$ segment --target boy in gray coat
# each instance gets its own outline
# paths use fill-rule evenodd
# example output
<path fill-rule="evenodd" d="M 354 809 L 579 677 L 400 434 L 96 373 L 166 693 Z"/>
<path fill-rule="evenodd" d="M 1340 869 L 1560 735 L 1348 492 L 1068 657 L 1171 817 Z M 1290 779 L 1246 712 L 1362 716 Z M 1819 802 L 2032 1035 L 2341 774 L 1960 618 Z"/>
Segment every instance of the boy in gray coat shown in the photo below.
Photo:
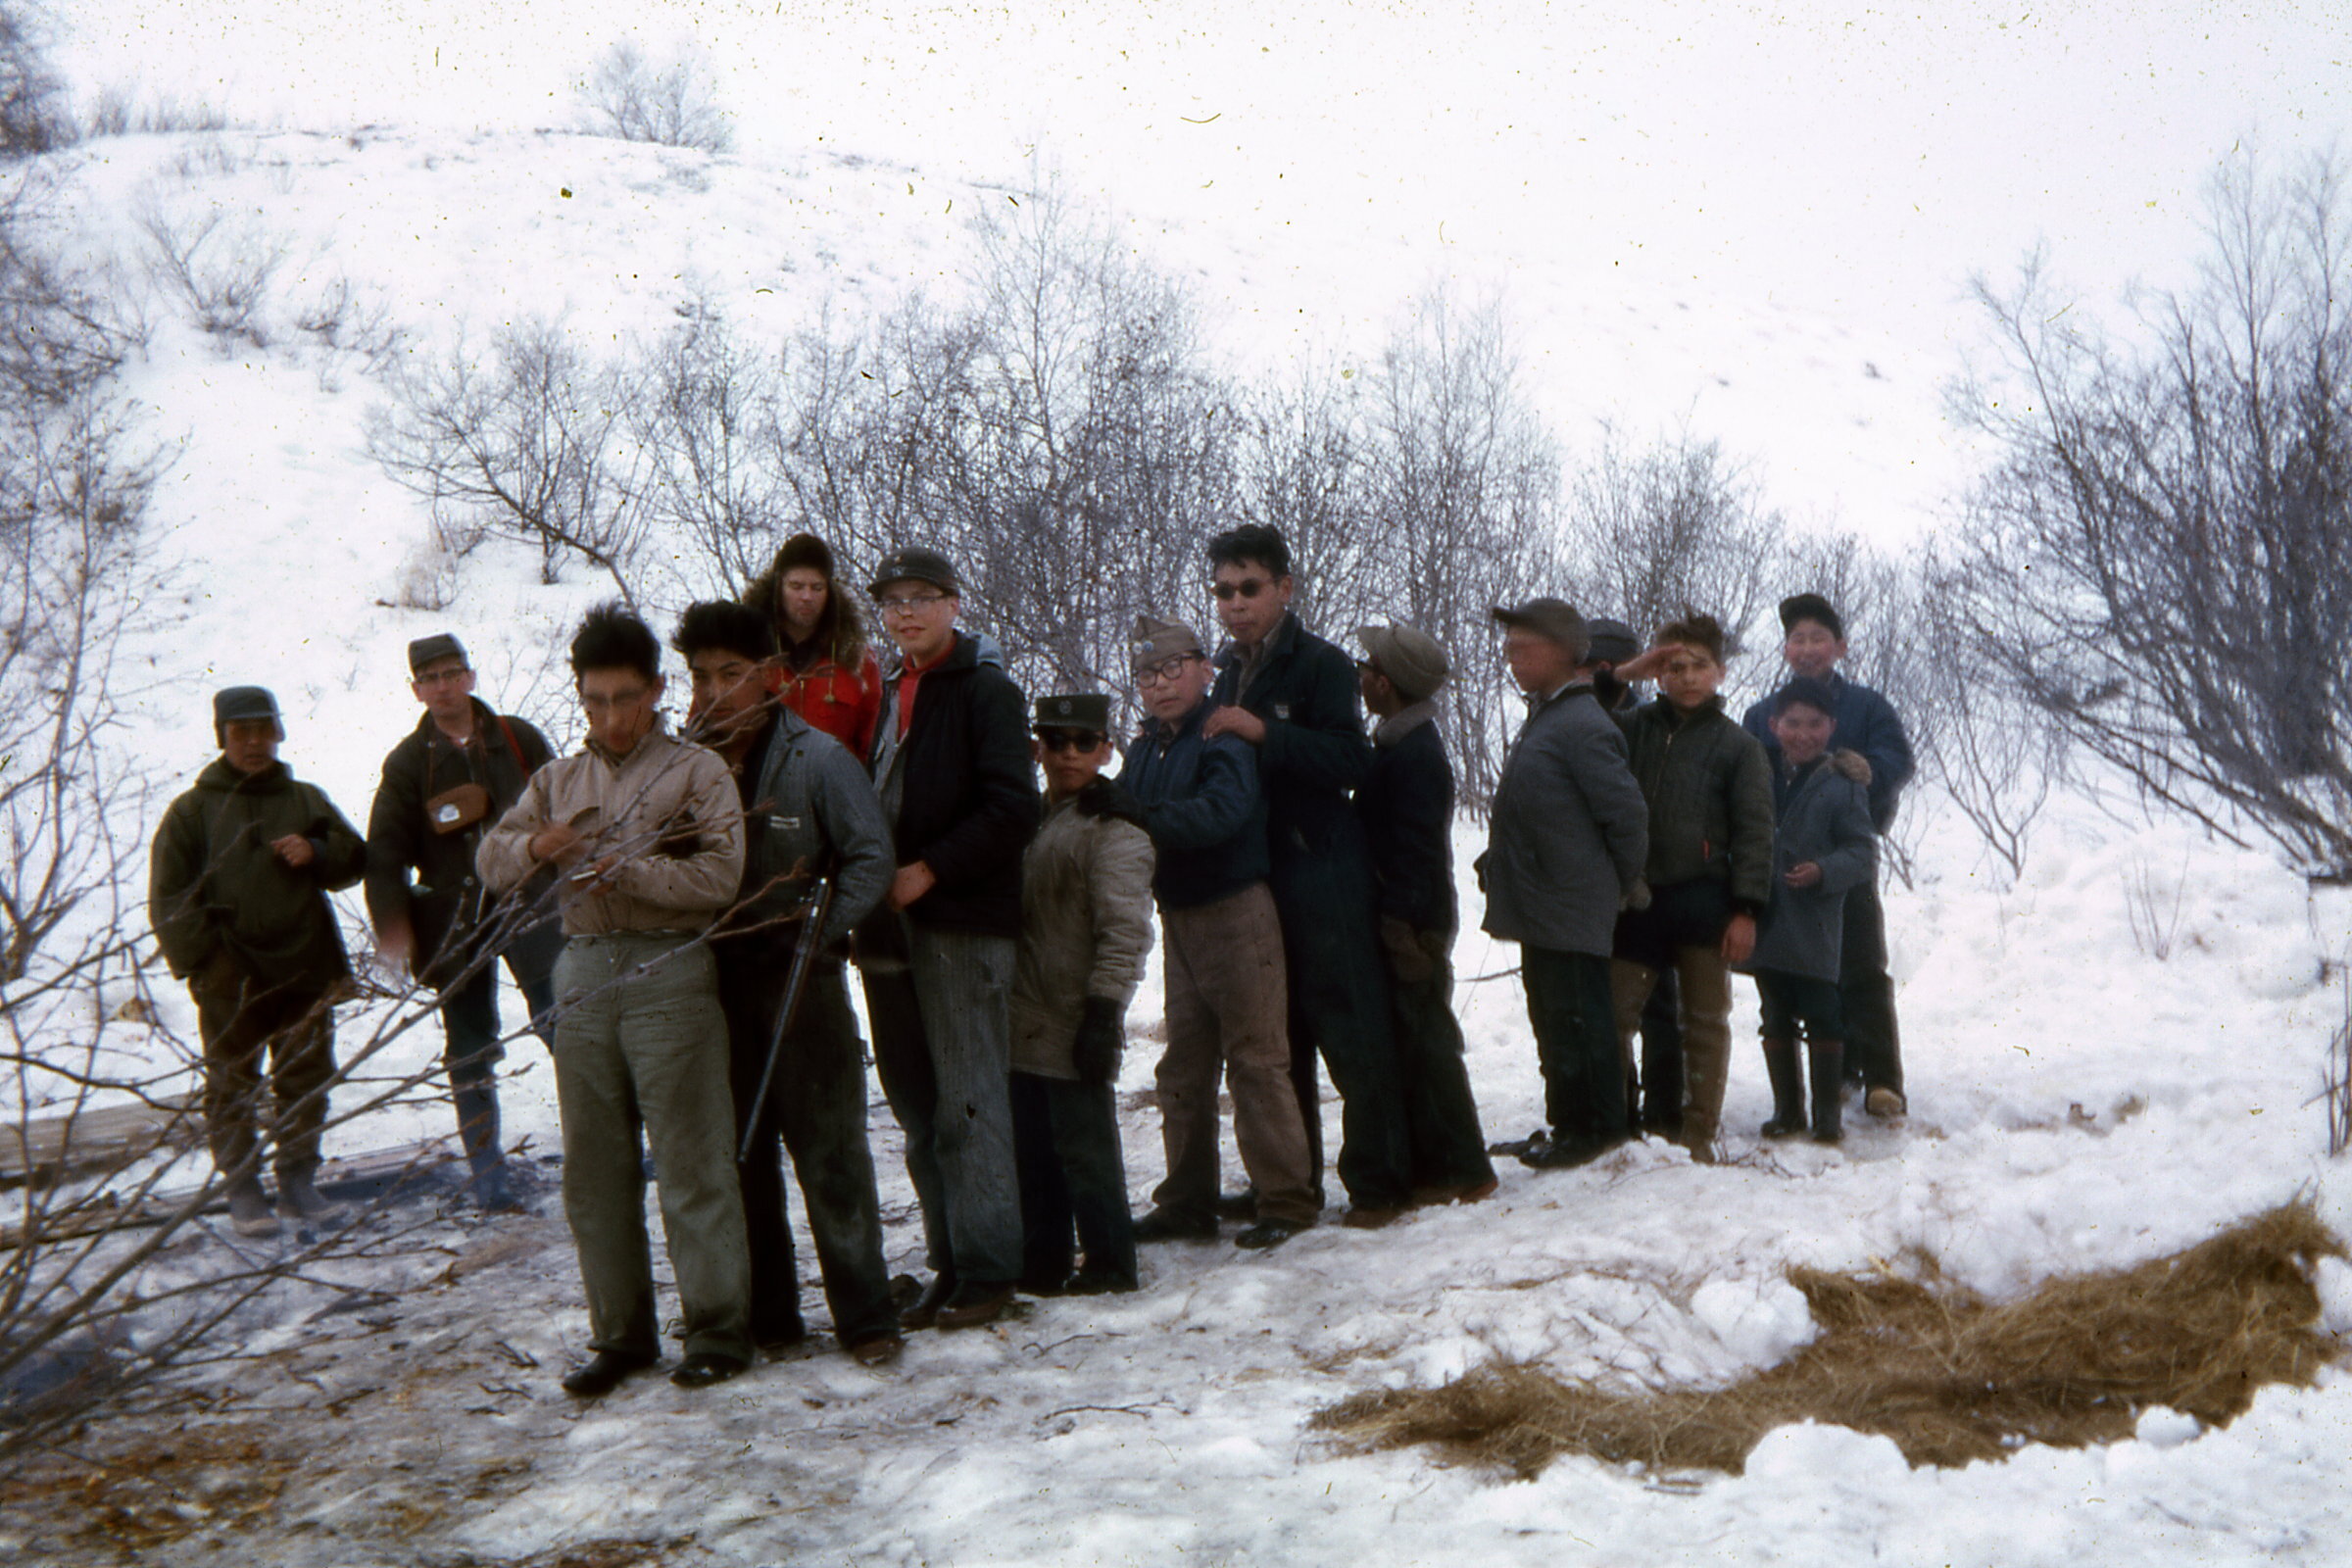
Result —
<path fill-rule="evenodd" d="M 1505 657 L 1532 709 L 1506 759 L 1492 808 L 1490 847 L 1478 863 L 1490 935 L 1522 945 L 1522 976 L 1545 1085 L 1547 1130 L 1508 1150 L 1536 1169 L 1584 1165 L 1627 1139 L 1626 1087 L 1613 1019 L 1610 956 L 1617 915 L 1638 885 L 1648 849 L 1648 807 L 1628 762 L 1625 737 L 1594 698 L 1586 623 L 1574 608 L 1555 598 L 1539 598 L 1493 613 L 1505 628 Z"/>
<path fill-rule="evenodd" d="M 1837 694 L 1821 679 L 1797 677 L 1768 699 L 1779 756 L 1774 778 L 1776 824 L 1773 900 L 1750 960 L 1762 998 L 1762 1043 L 1775 1102 L 1774 1116 L 1760 1129 L 1766 1138 L 1790 1138 L 1806 1131 L 1807 1120 L 1795 1050 L 1800 1025 L 1808 1047 L 1813 1136 L 1819 1143 L 1839 1143 L 1843 1034 L 1838 984 L 1844 902 L 1850 890 L 1868 883 L 1876 870 L 1876 838 L 1865 786 L 1829 763 L 1828 752 L 1836 727 Z"/>

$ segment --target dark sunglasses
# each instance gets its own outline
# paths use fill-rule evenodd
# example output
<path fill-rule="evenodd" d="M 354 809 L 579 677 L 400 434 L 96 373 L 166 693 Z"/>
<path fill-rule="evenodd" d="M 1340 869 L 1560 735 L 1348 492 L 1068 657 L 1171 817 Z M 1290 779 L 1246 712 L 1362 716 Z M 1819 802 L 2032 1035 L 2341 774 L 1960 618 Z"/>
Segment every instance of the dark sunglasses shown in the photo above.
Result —
<path fill-rule="evenodd" d="M 1053 729 L 1038 731 L 1038 739 L 1046 750 L 1054 752 L 1091 752 L 1101 747 L 1106 738 L 1102 733 L 1085 730 Z"/>
<path fill-rule="evenodd" d="M 1246 579 L 1238 583 L 1219 582 L 1212 584 L 1211 592 L 1218 601 L 1226 601 L 1238 596 L 1247 599 L 1253 599 L 1272 588 L 1273 583 L 1265 579 Z"/>

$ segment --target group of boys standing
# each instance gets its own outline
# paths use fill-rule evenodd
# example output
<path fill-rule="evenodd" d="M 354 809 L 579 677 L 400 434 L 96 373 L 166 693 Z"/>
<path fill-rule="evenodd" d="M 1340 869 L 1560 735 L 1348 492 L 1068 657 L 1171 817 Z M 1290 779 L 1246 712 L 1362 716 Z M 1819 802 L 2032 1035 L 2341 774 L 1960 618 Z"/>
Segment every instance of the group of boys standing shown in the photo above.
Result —
<path fill-rule="evenodd" d="M 237 1231 L 260 1236 L 332 1212 L 313 1181 L 332 1061 L 328 1016 L 350 974 L 323 893 L 364 878 L 381 952 L 437 991 L 472 1193 L 485 1209 L 514 1206 L 497 1136 L 495 960 L 508 962 L 556 1063 L 565 1201 L 588 1300 L 592 1354 L 564 1387 L 593 1397 L 661 1358 L 642 1190 L 649 1148 L 684 1321 L 680 1386 L 710 1386 L 805 1336 L 778 1151 L 792 1155 L 838 1341 L 864 1365 L 896 1358 L 903 1329 L 993 1322 L 1019 1290 L 1052 1295 L 1135 1290 L 1138 1242 L 1213 1239 L 1235 1217 L 1242 1248 L 1275 1248 L 1315 1223 L 1325 1205 L 1319 1056 L 1341 1097 L 1344 1225 L 1377 1229 L 1417 1204 L 1483 1200 L 1496 1190 L 1451 1005 L 1453 774 L 1435 715 L 1446 656 L 1412 627 L 1362 627 L 1355 659 L 1300 624 L 1283 535 L 1255 525 L 1218 535 L 1208 550 L 1224 652 L 1180 621 L 1140 617 L 1131 662 L 1145 721 L 1116 774 L 1109 693 L 1063 692 L 1027 705 L 991 642 L 958 627 L 961 584 L 952 562 L 919 547 L 886 557 L 867 587 L 897 655 L 886 676 L 821 540 L 797 535 L 738 601 L 690 606 L 671 640 L 693 677 L 690 740 L 663 728 L 660 642 L 618 605 L 591 612 L 569 646 L 587 744 L 559 760 L 534 728 L 480 702 L 463 646 L 444 633 L 409 647 L 420 723 L 387 758 L 366 841 L 274 757 L 284 729 L 267 691 L 234 687 L 215 699 L 222 754 L 158 829 L 150 900 L 167 956 L 198 998 L 213 1149 Z M 1480 871 L 1490 933 L 1519 943 L 1548 1124 L 1506 1150 L 1538 1169 L 1584 1164 L 1648 1125 L 1712 1158 L 1729 1056 L 1729 967 L 1757 970 L 1776 1113 L 1764 1132 L 1837 1139 L 1842 1041 L 1855 1037 L 1873 1111 L 1903 1110 L 1882 932 L 1851 935 L 1909 752 L 1884 700 L 1836 676 L 1843 627 L 1809 594 L 1782 606 L 1793 680 L 1736 725 L 1721 711 L 1722 633 L 1699 614 L 1612 650 L 1560 600 L 1497 609 L 1508 662 L 1532 709 L 1506 759 Z M 1156 1078 L 1167 1170 L 1146 1214 L 1131 1216 L 1113 1090 L 1157 907 L 1168 1032 Z M 863 1058 L 843 966 L 856 956 L 881 1087 L 904 1133 L 932 1280 L 911 1301 L 892 1296 L 867 1136 Z M 261 1186 L 255 1122 L 264 1054 L 275 1096 L 276 1212 Z M 1247 1192 L 1218 1192 L 1219 1084 L 1229 1090 Z M 1885 1008 L 1840 1006 L 1840 962 L 1877 963 L 1854 990 Z M 1800 1034 L 1812 1048 L 1811 1117 L 1795 1064 Z M 1633 709 L 1631 683 L 1655 679 L 1662 695 Z M 1680 1005 L 1655 1005 L 1671 971 Z"/>

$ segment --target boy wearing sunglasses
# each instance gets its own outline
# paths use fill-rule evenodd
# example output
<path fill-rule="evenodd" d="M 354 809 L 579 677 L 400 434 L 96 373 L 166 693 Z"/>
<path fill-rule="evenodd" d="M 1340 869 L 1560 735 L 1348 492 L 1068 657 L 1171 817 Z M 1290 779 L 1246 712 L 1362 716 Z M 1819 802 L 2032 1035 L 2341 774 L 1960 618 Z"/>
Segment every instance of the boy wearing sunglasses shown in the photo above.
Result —
<path fill-rule="evenodd" d="M 1040 1295 L 1122 1293 L 1138 1287 L 1136 1254 L 1114 1097 L 1123 1046 L 1123 1017 L 1150 950 L 1152 852 L 1139 807 L 1101 772 L 1115 759 L 1106 695 L 1077 694 L 1044 697 L 1035 705 L 1034 751 L 1047 786 L 1044 819 L 1023 859 L 1022 923 L 1011 994 L 1011 1104 L 1024 1236 L 1023 1288 Z M 1073 1274 L 1073 1231 L 1084 1261 Z"/>

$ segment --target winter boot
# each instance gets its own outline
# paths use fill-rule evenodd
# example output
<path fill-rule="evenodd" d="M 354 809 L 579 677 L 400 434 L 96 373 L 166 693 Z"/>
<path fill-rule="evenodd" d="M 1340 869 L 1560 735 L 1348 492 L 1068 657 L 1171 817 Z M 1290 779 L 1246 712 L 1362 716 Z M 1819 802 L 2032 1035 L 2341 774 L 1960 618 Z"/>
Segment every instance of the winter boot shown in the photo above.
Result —
<path fill-rule="evenodd" d="M 453 1086 L 462 1143 L 470 1173 L 470 1187 L 478 1207 L 485 1212 L 512 1212 L 522 1208 L 509 1182 L 501 1146 L 501 1116 L 494 1079 Z"/>
<path fill-rule="evenodd" d="M 257 1238 L 275 1237 L 280 1229 L 279 1222 L 258 1177 L 248 1174 L 228 1184 L 225 1193 L 232 1229 L 241 1236 Z"/>
<path fill-rule="evenodd" d="M 1808 1046 L 1813 1113 L 1812 1136 L 1817 1143 L 1836 1144 L 1842 1140 L 1841 1113 L 1843 1048 L 1841 1041 L 1811 1041 Z"/>
<path fill-rule="evenodd" d="M 1782 1139 L 1801 1136 L 1807 1129 L 1803 1083 L 1794 1041 L 1766 1039 L 1762 1046 L 1774 1102 L 1774 1114 L 1760 1129 L 1762 1136 L 1769 1139 Z"/>
<path fill-rule="evenodd" d="M 279 1171 L 278 1212 L 283 1218 L 303 1223 L 316 1223 L 335 1218 L 345 1213 L 345 1206 L 321 1194 L 314 1183 L 315 1172 L 311 1168 L 293 1167 Z"/>

